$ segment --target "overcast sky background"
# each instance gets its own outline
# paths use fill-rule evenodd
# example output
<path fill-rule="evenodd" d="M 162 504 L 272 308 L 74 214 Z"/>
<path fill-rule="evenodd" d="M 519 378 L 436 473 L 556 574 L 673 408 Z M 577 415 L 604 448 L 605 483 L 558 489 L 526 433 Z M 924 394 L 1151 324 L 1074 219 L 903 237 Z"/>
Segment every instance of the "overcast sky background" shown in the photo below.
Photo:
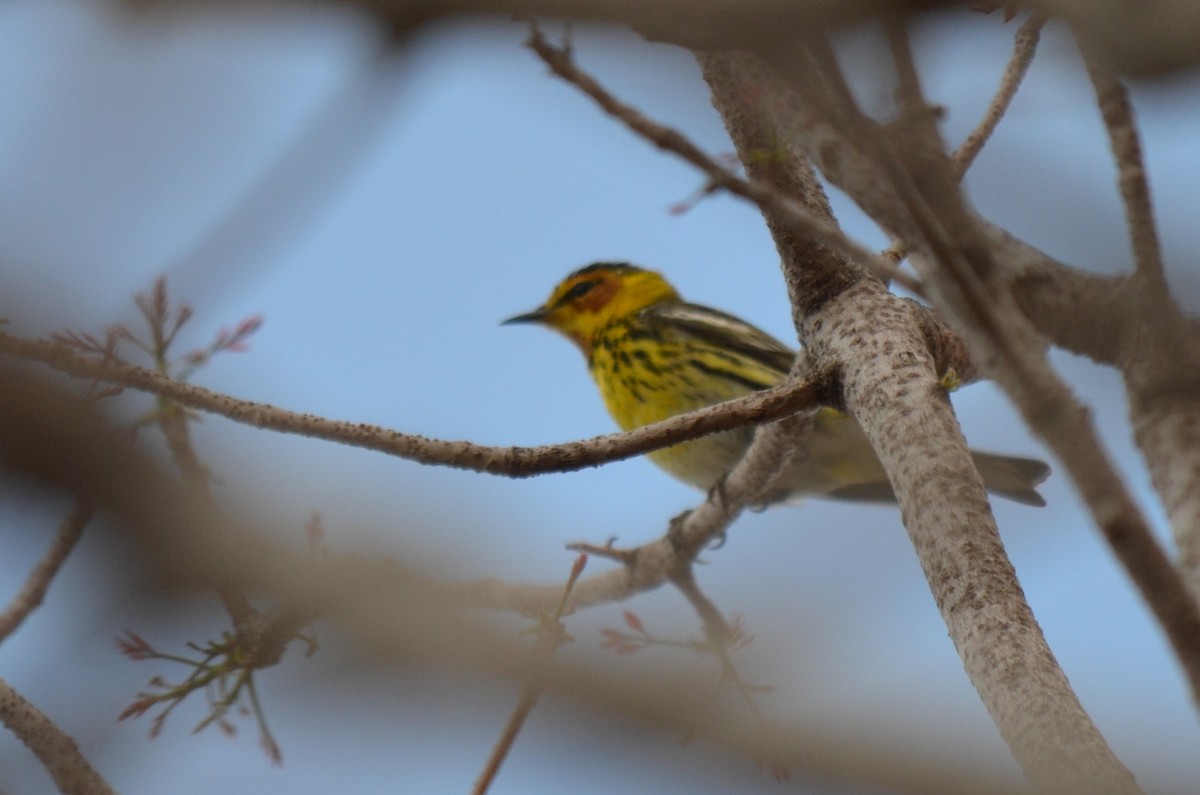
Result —
<path fill-rule="evenodd" d="M 561 276 L 590 260 L 625 259 L 664 271 L 687 298 L 737 313 L 785 340 L 795 339 L 774 249 L 756 210 L 724 196 L 707 199 L 681 215 L 669 210 L 703 185 L 696 173 L 624 131 L 522 49 L 523 25 L 475 20 L 435 26 L 381 56 L 382 31 L 348 10 L 292 9 L 136 14 L 105 4 L 15 0 L 0 11 L 0 314 L 26 335 L 136 322 L 130 297 L 160 275 L 197 310 L 184 341 L 191 348 L 251 313 L 266 318 L 248 353 L 222 356 L 195 378 L 199 384 L 281 407 L 438 437 L 497 444 L 557 443 L 613 430 L 576 350 L 542 329 L 497 327 L 499 320 L 538 305 Z M 57 720 L 113 785 L 126 793 L 278 792 L 467 792 L 516 698 L 517 686 L 434 671 L 372 672 L 326 628 L 323 652 L 311 661 L 296 653 L 257 679 L 286 764 L 270 767 L 247 720 L 233 741 L 212 730 L 188 734 L 205 712 L 198 701 L 180 708 L 157 740 L 147 741 L 148 720 L 113 722 L 150 676 L 179 677 L 178 669 L 121 659 L 111 641 L 128 627 L 165 649 L 216 635 L 226 623 L 209 595 L 147 606 L 104 529 L 89 530 L 41 609 L 0 650 L 0 676 Z M 776 686 L 761 704 L 774 719 L 917 748 L 928 757 L 964 760 L 1020 777 L 962 669 L 894 509 L 812 503 L 744 517 L 700 571 L 701 583 L 724 610 L 744 612 L 757 641 L 741 656 L 748 678 Z M 571 564 L 566 541 L 643 543 L 702 497 L 638 460 L 573 474 L 515 481 L 435 468 L 205 419 L 194 434 L 227 499 L 255 502 L 294 520 L 296 544 L 312 511 L 323 514 L 332 547 L 429 560 L 460 577 L 494 576 L 516 582 L 560 582 Z M 1000 527 L 1033 608 L 1083 703 L 1139 782 L 1155 792 L 1189 792 L 1200 777 L 1196 712 L 1163 638 L 1061 476 L 1051 478 L 1041 511 L 998 501 Z M 969 196 L 983 213 L 1063 260 L 1114 274 L 1130 264 L 1104 132 L 1070 40 L 1053 27 L 1012 110 L 968 177 Z M 534 714 L 492 792 L 831 792 L 804 778 L 782 789 L 748 762 L 585 714 L 578 705 L 549 696 Z M 1171 279 L 1188 307 L 1197 309 L 1195 185 L 1200 184 L 1200 81 L 1189 75 L 1135 89 Z M 732 151 L 690 54 L 613 29 L 576 29 L 578 60 L 617 94 L 716 153 Z M 1007 59 L 1016 25 L 965 12 L 926 20 L 916 40 L 929 96 L 946 107 L 944 134 L 957 144 L 979 119 Z M 11 480 L 0 485 L 0 582 L 13 594 L 66 510 L 61 500 Z M 1129 438 L 1119 378 L 1070 356 L 1055 359 L 1092 408 L 1112 452 L 1159 527 L 1164 526 Z M 993 387 L 976 385 L 954 395 L 968 438 L 979 448 L 1048 458 Z M 50 780 L 14 737 L 0 733 L 0 790 L 11 795 L 47 791 Z M 697 636 L 696 620 L 672 590 L 629 604 L 662 634 Z M 621 606 L 573 617 L 571 655 L 599 655 L 599 627 L 619 625 Z M 881 59 L 871 41 L 848 35 L 843 52 L 865 85 Z M 879 248 L 887 242 L 836 194 L 838 216 L 856 238 Z M 703 671 L 706 661 L 662 651 L 661 664 Z M 133 418 L 151 402 L 125 395 L 120 413 Z M 864 87 L 863 100 L 885 107 L 885 91 Z"/>

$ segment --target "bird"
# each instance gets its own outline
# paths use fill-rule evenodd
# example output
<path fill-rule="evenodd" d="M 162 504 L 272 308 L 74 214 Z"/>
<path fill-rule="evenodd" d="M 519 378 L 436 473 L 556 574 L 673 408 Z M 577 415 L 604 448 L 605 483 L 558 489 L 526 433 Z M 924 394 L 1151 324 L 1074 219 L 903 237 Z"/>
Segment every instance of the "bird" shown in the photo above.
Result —
<path fill-rule="evenodd" d="M 572 272 L 553 289 L 548 299 L 536 309 L 504 320 L 501 325 L 536 324 L 555 330 L 576 345 L 583 354 L 609 413 L 623 431 L 632 429 L 778 385 L 785 380 L 798 352 L 756 327 L 723 311 L 685 301 L 660 273 L 623 262 L 596 262 Z M 769 503 L 815 497 L 871 503 L 893 503 L 897 500 L 885 471 L 860 425 L 851 415 L 824 406 L 816 411 L 810 435 L 762 500 Z M 648 452 L 649 459 L 675 478 L 706 491 L 718 486 L 727 472 L 740 460 L 753 439 L 754 427 L 745 426 Z M 1030 506 L 1046 505 L 1036 487 L 1050 475 L 1050 466 L 1039 460 L 971 450 L 986 489 L 997 495 Z"/>

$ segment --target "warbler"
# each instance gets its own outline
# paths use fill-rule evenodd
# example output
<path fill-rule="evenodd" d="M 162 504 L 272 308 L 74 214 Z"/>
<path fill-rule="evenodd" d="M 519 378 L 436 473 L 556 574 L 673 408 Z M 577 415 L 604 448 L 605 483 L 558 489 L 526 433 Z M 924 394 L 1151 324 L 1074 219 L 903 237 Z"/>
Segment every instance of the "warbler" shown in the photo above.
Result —
<path fill-rule="evenodd" d="M 625 263 L 599 261 L 573 272 L 555 287 L 547 301 L 535 310 L 506 319 L 503 324 L 537 323 L 563 334 L 581 350 L 610 414 L 624 431 L 780 384 L 786 377 L 797 353 L 763 331 L 725 312 L 684 301 L 661 274 Z M 831 408 L 818 409 L 810 436 L 767 496 L 766 502 L 810 496 L 869 502 L 896 501 L 885 471 L 858 423 L 851 416 Z M 739 461 L 753 439 L 753 427 L 742 427 L 664 448 L 647 454 L 659 467 L 688 484 L 708 490 Z M 1035 487 L 1049 476 L 1049 466 L 1038 460 L 971 451 L 987 490 L 1020 503 L 1037 506 L 1046 504 Z"/>

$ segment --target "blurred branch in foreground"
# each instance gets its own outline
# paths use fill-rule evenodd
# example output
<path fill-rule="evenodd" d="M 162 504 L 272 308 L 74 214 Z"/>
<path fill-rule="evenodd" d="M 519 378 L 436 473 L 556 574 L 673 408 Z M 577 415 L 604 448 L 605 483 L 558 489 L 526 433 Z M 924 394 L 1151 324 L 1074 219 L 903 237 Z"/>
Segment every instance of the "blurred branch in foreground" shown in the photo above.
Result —
<path fill-rule="evenodd" d="M 0 411 L 11 420 L 0 426 L 0 452 L 7 467 L 92 499 L 128 532 L 140 556 L 139 568 L 170 589 L 232 585 L 269 596 L 303 615 L 324 617 L 380 658 L 399 665 L 440 662 L 453 667 L 489 671 L 522 681 L 530 674 L 528 649 L 453 606 L 452 589 L 396 561 L 373 561 L 354 556 L 318 561 L 298 550 L 265 539 L 274 523 L 269 516 L 235 516 L 212 507 L 137 450 L 124 432 L 108 424 L 95 408 L 23 370 L 19 379 L 11 366 L 0 364 Z M 920 762 L 920 753 L 897 749 L 894 740 L 885 748 L 833 740 L 821 728 L 790 727 L 765 740 L 756 728 L 745 736 L 739 721 L 714 714 L 696 722 L 695 693 L 709 685 L 669 671 L 632 682 L 628 672 L 564 660 L 548 678 L 548 688 L 600 710 L 648 726 L 701 735 L 708 740 L 748 753 L 763 753 L 802 774 L 911 793 L 1010 792 L 1002 781 L 951 765 Z"/>

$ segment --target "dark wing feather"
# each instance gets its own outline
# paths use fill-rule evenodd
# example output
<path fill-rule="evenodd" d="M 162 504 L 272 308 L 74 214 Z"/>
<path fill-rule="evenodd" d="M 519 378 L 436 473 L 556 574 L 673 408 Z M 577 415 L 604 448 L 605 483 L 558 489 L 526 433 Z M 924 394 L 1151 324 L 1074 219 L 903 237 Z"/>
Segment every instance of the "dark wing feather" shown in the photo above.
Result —
<path fill-rule="evenodd" d="M 687 303 L 668 303 L 656 305 L 650 308 L 665 327 L 670 328 L 708 344 L 718 349 L 725 349 L 739 353 L 779 373 L 781 379 L 788 373 L 796 356 L 796 351 L 759 329 L 729 314 L 704 306 Z"/>

